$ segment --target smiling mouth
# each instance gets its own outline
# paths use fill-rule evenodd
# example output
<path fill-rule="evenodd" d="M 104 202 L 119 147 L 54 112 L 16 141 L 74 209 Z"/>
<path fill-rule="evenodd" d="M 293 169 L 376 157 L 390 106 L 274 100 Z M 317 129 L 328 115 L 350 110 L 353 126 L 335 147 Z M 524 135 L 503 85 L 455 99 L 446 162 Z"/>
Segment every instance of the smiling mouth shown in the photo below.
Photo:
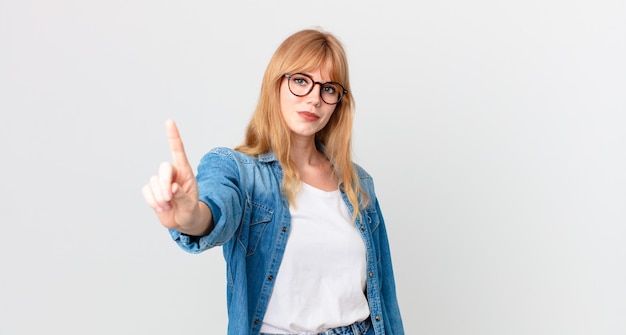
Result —
<path fill-rule="evenodd" d="M 298 112 L 298 115 L 306 121 L 315 121 L 319 119 L 320 117 L 313 113 L 307 112 Z"/>

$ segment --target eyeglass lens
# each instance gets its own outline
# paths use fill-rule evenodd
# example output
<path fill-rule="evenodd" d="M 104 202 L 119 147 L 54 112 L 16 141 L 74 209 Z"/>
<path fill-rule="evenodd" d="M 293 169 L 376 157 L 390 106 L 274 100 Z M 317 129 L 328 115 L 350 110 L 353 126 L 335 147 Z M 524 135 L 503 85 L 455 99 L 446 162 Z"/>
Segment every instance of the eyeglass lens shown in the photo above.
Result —
<path fill-rule="evenodd" d="M 289 76 L 289 88 L 292 93 L 297 96 L 304 96 L 309 94 L 313 89 L 316 83 L 313 79 L 306 75 L 297 73 Z M 343 88 L 339 84 L 333 83 L 321 83 L 320 93 L 322 100 L 328 104 L 335 104 L 339 102 L 342 96 Z"/>

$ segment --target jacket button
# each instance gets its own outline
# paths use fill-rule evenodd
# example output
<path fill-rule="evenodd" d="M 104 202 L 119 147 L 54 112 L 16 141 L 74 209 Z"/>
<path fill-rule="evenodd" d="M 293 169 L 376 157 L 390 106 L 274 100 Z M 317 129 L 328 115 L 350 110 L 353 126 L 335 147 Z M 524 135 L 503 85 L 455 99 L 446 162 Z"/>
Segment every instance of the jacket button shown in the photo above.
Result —
<path fill-rule="evenodd" d="M 271 275 L 268 277 L 268 280 L 272 281 L 274 277 Z"/>
<path fill-rule="evenodd" d="M 254 324 L 259 324 L 260 320 L 259 322 L 259 319 L 255 319 L 254 322 Z"/>
<path fill-rule="evenodd" d="M 285 227 L 282 227 L 282 232 L 287 232 L 287 227 L 283 226 Z"/>
<path fill-rule="evenodd" d="M 375 318 L 376 321 L 380 321 L 380 316 L 377 315 Z"/>
<path fill-rule="evenodd" d="M 369 277 L 372 278 L 373 278 L 374 274 L 373 276 L 373 272 L 369 272 Z"/>
<path fill-rule="evenodd" d="M 359 228 L 363 231 L 365 231 L 365 226 L 363 225 Z"/>

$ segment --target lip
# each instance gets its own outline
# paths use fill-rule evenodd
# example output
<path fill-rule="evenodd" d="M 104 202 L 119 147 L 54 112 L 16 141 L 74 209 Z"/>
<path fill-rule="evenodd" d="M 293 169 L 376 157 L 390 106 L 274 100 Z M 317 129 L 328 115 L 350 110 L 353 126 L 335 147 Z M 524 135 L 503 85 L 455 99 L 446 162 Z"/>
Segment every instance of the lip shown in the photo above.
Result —
<path fill-rule="evenodd" d="M 317 115 L 313 113 L 307 112 L 301 111 L 303 112 L 298 112 L 298 115 L 303 119 L 306 121 L 315 121 L 319 120 L 320 117 Z"/>

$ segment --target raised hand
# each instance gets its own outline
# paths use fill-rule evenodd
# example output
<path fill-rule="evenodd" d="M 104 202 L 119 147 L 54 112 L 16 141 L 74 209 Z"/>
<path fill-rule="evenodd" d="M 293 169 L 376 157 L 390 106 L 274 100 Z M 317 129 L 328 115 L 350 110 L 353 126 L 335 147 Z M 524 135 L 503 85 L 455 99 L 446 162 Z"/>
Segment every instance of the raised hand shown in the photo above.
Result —
<path fill-rule="evenodd" d="M 173 159 L 172 163 L 166 162 L 161 163 L 158 174 L 151 177 L 149 182 L 141 189 L 145 200 L 151 208 L 153 208 L 163 226 L 193 235 L 205 234 L 211 224 L 211 213 L 207 206 L 201 205 L 198 199 L 198 189 L 196 180 L 186 155 L 183 143 L 175 123 L 171 120 L 166 120 L 166 131 Z"/>

